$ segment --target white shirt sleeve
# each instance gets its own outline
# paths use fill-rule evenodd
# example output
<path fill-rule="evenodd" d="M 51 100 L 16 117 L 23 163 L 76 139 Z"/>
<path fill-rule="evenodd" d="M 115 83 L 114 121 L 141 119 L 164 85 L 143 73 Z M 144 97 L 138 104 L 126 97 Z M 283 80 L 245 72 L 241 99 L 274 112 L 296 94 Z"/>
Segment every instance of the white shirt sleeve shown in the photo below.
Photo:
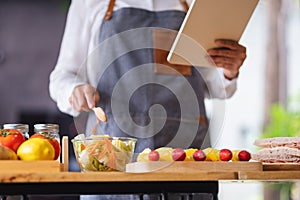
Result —
<path fill-rule="evenodd" d="M 67 19 L 66 24 L 65 30 L 62 42 L 59 57 L 57 63 L 53 71 L 50 76 L 50 81 L 49 85 L 50 95 L 54 101 L 56 101 L 58 107 L 62 112 L 67 113 L 73 116 L 80 114 L 74 110 L 73 110 L 68 100 L 74 88 L 79 85 L 87 83 L 86 70 L 86 66 L 84 66 L 84 61 L 87 55 L 88 50 L 88 46 L 90 38 L 90 31 L 88 17 L 86 17 L 87 13 L 86 7 L 83 0 L 73 0 L 70 6 Z"/>
<path fill-rule="evenodd" d="M 208 67 L 201 67 L 199 70 L 206 84 L 207 88 L 206 87 L 205 97 L 211 99 L 216 98 L 220 99 L 224 99 L 232 97 L 236 91 L 237 87 L 237 78 L 230 80 L 226 79 L 223 73 L 223 69 L 222 68 Z"/>

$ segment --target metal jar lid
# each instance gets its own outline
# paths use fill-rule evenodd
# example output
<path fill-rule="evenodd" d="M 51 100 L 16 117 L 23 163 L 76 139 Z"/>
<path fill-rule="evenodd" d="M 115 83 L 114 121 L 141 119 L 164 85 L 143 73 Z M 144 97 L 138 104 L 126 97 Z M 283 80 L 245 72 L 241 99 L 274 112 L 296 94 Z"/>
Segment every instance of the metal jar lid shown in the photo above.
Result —
<path fill-rule="evenodd" d="M 20 131 L 24 133 L 24 132 L 28 132 L 29 130 L 29 125 L 27 124 L 4 124 L 3 127 L 5 129 L 15 129 Z"/>
<path fill-rule="evenodd" d="M 34 126 L 34 130 L 37 131 L 45 131 L 58 132 L 59 130 L 59 125 L 57 124 L 35 124 Z"/>

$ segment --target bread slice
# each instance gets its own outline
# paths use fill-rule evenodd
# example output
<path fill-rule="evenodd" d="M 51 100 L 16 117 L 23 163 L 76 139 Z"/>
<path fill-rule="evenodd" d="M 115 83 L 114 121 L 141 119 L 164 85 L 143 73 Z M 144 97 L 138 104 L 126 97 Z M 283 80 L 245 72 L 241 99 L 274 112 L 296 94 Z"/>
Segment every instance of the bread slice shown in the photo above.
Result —
<path fill-rule="evenodd" d="M 255 160 L 263 162 L 271 163 L 280 162 L 286 163 L 288 162 L 299 163 L 300 161 L 300 150 L 296 148 L 285 147 L 281 146 L 282 147 L 266 148 L 262 149 L 255 154 L 252 154 L 252 159 Z"/>
<path fill-rule="evenodd" d="M 275 138 L 271 138 L 259 139 L 255 140 L 254 145 L 261 147 L 267 148 L 278 147 L 282 146 L 283 147 L 297 148 L 300 149 L 300 137 L 273 137 Z"/>

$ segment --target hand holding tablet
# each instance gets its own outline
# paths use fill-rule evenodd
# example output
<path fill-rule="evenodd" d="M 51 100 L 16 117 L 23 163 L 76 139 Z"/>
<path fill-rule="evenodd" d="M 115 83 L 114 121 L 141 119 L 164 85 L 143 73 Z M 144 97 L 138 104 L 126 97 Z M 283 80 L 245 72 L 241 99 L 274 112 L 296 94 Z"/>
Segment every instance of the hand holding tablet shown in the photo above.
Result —
<path fill-rule="evenodd" d="M 235 61 L 226 61 L 230 64 L 236 65 L 238 62 L 242 62 L 245 58 L 245 48 L 237 43 L 241 37 L 257 5 L 258 0 L 228 0 L 224 1 L 216 0 L 194 0 L 190 8 L 168 55 L 168 61 L 173 64 L 177 64 L 199 66 L 216 66 L 221 59 L 213 59 L 222 54 L 233 53 Z M 208 50 L 210 49 L 218 47 L 217 39 L 225 39 L 234 42 L 228 46 L 225 44 L 219 44 L 221 49 Z M 210 55 L 213 60 L 206 59 Z"/>

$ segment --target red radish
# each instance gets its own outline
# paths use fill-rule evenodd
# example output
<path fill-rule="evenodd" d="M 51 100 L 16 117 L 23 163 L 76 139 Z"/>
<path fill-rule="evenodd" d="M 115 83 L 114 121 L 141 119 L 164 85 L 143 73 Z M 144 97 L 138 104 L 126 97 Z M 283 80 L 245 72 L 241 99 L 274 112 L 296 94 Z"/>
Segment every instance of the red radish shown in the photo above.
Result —
<path fill-rule="evenodd" d="M 175 148 L 172 152 L 172 157 L 174 161 L 183 161 L 185 159 L 186 155 L 185 151 L 181 148 Z"/>
<path fill-rule="evenodd" d="M 158 152 L 155 150 L 151 150 L 148 155 L 148 159 L 151 161 L 158 161 L 160 157 Z"/>
<path fill-rule="evenodd" d="M 232 154 L 231 150 L 227 149 L 221 149 L 219 153 L 220 160 L 223 161 L 228 161 L 232 159 Z"/>
<path fill-rule="evenodd" d="M 244 150 L 243 150 L 239 152 L 238 155 L 239 161 L 249 161 L 251 159 L 251 155 L 248 151 Z"/>
<path fill-rule="evenodd" d="M 204 161 L 206 158 L 206 156 L 204 152 L 200 149 L 198 150 L 193 153 L 193 157 L 195 161 Z"/>

